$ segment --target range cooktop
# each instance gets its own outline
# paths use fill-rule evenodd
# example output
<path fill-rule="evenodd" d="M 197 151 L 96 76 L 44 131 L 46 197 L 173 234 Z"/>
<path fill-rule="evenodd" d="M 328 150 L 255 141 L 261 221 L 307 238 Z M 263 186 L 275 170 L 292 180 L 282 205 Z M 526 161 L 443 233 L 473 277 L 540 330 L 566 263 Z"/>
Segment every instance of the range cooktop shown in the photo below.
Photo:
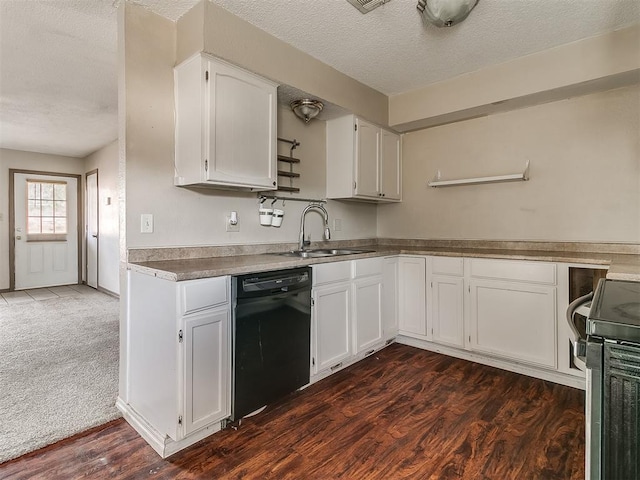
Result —
<path fill-rule="evenodd" d="M 640 282 L 606 280 L 601 280 L 595 293 L 587 323 L 587 334 L 597 336 L 612 340 L 640 343 Z"/>

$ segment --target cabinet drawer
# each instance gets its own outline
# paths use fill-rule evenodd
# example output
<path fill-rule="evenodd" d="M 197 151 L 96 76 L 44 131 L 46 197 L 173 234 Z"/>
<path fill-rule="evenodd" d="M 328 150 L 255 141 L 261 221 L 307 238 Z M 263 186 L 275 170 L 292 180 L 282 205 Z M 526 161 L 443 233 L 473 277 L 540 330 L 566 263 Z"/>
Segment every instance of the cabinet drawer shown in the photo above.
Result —
<path fill-rule="evenodd" d="M 228 277 L 214 277 L 216 278 L 203 279 L 181 282 L 179 285 L 181 297 L 181 314 L 185 315 L 193 312 L 229 302 L 228 291 Z"/>
<path fill-rule="evenodd" d="M 383 271 L 383 258 L 379 257 L 377 258 L 372 258 L 357 260 L 353 260 L 353 278 L 359 278 L 367 276 L 377 275 L 381 275 Z"/>
<path fill-rule="evenodd" d="M 351 277 L 351 261 L 340 261 L 342 262 L 329 263 L 312 266 L 312 270 L 313 278 L 312 283 L 314 286 L 328 283 L 344 281 L 349 281 Z"/>
<path fill-rule="evenodd" d="M 556 265 L 551 263 L 539 262 L 531 262 L 516 260 L 471 259 L 470 263 L 471 267 L 471 276 L 473 277 L 520 281 L 529 283 L 556 284 Z"/>
<path fill-rule="evenodd" d="M 464 273 L 464 261 L 462 257 L 447 257 L 434 256 L 432 259 L 432 272 L 433 274 L 462 276 Z"/>

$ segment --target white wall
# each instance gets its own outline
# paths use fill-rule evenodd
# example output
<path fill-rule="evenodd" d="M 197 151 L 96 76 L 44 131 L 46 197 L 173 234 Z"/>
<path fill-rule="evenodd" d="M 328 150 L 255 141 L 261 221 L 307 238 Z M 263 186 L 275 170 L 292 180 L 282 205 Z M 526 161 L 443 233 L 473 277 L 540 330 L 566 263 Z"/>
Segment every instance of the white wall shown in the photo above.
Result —
<path fill-rule="evenodd" d="M 456 119 L 473 118 L 483 114 L 509 110 L 567 98 L 573 96 L 607 90 L 637 83 L 640 76 L 640 23 L 623 29 L 584 39 L 494 65 L 411 91 L 392 96 L 389 100 L 389 124 L 402 132 L 446 123 Z"/>
<path fill-rule="evenodd" d="M 581 241 L 602 242 L 640 242 L 640 85 L 628 87 L 409 133 L 403 136 L 403 204 L 378 207 L 378 235 L 382 237 L 406 238 Z M 522 172 L 526 159 L 531 161 L 530 182 L 431 188 L 426 185 L 440 169 L 444 180 Z"/>
<path fill-rule="evenodd" d="M 9 288 L 9 241 L 11 232 L 9 232 L 9 169 L 18 169 L 83 175 L 84 171 L 84 159 L 28 152 L 6 149 L 0 149 L 0 194 L 0 290 Z"/>
<path fill-rule="evenodd" d="M 119 216 L 118 193 L 118 142 L 115 141 L 85 158 L 85 173 L 98 169 L 99 207 L 99 226 L 98 273 L 98 286 L 116 294 L 119 294 Z"/>
<path fill-rule="evenodd" d="M 285 219 L 281 228 L 263 227 L 259 225 L 257 212 L 258 206 L 255 193 L 180 188 L 173 185 L 174 167 L 173 67 L 175 56 L 175 24 L 140 7 L 126 3 L 126 18 L 124 74 L 126 121 L 124 141 L 126 153 L 126 247 L 194 246 L 207 245 L 296 242 L 298 236 L 300 213 L 305 204 L 300 202 L 286 202 Z M 292 114 L 289 109 L 280 108 L 278 114 L 278 137 L 295 138 L 302 144 L 294 153 L 303 161 L 294 168 L 302 175 L 297 182 L 301 189 L 298 196 L 320 198 L 325 197 L 325 122 L 315 121 L 306 125 Z M 333 232 L 336 239 L 370 238 L 376 235 L 376 206 L 364 204 L 330 202 L 328 209 L 331 219 L 341 218 L 343 228 L 341 232 Z M 237 211 L 240 219 L 240 231 L 231 233 L 225 231 L 225 215 L 232 210 Z M 312 240 L 320 240 L 323 228 L 318 215 L 309 215 L 308 222 Z M 154 233 L 140 234 L 140 214 L 154 215 Z M 279 146 L 280 153 L 288 153 L 288 146 L 283 144 Z"/>
<path fill-rule="evenodd" d="M 284 209 L 286 215 L 281 228 L 259 226 L 258 217 L 258 202 L 255 193 L 233 192 L 218 190 L 180 188 L 173 186 L 173 163 L 168 161 L 161 164 L 154 158 L 152 163 L 141 165 L 134 171 L 128 170 L 127 191 L 128 247 L 211 245 L 268 243 L 297 241 L 299 228 L 300 214 L 306 203 L 290 201 L 283 207 L 280 201 L 274 207 Z M 317 121 L 306 125 L 287 109 L 280 108 L 278 112 L 278 137 L 296 139 L 302 144 L 294 151 L 294 156 L 301 159 L 301 163 L 294 166 L 294 170 L 302 175 L 293 183 L 302 190 L 296 195 L 278 193 L 283 197 L 324 198 L 326 185 L 326 166 L 325 122 Z M 376 208 L 372 205 L 331 201 L 327 206 L 331 221 L 337 218 L 342 219 L 342 231 L 333 231 L 333 239 L 371 238 L 376 236 Z M 307 233 L 311 234 L 313 240 L 320 240 L 323 232 L 321 217 L 311 213 L 307 220 Z M 140 217 L 141 213 L 152 213 L 154 217 L 154 234 L 140 234 Z M 238 212 L 240 232 L 225 232 L 225 218 L 232 210 Z M 290 146 L 279 141 L 279 153 L 288 155 Z M 280 168 L 288 168 L 285 163 Z"/>

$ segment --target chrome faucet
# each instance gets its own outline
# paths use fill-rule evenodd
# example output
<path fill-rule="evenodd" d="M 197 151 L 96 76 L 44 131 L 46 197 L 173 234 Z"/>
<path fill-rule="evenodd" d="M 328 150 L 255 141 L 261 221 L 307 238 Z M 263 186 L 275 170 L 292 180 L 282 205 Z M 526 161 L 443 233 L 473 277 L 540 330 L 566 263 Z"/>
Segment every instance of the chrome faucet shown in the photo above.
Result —
<path fill-rule="evenodd" d="M 324 239 L 329 241 L 330 237 L 330 231 L 329 226 L 328 213 L 322 204 L 312 203 L 307 205 L 302 212 L 301 217 L 299 237 L 298 250 L 304 250 L 305 246 L 310 245 L 310 240 L 306 242 L 305 237 L 304 229 L 305 219 L 306 215 L 310 210 L 315 209 L 321 212 L 323 216 L 324 222 Z"/>

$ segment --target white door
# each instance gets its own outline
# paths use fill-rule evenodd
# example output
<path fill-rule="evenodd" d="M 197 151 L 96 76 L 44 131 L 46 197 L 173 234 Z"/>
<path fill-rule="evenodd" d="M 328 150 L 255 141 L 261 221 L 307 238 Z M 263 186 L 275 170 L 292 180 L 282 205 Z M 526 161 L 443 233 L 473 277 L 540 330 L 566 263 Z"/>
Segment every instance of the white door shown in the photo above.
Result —
<path fill-rule="evenodd" d="M 384 199 L 400 200 L 401 196 L 401 171 L 400 136 L 386 130 L 382 130 L 381 137 L 381 187 L 382 195 Z"/>
<path fill-rule="evenodd" d="M 316 288 L 313 295 L 315 344 L 314 353 L 314 369 L 315 373 L 334 367 L 351 356 L 350 311 L 350 283 L 340 283 Z"/>
<path fill-rule="evenodd" d="M 357 118 L 356 147 L 356 167 L 355 175 L 356 179 L 355 194 L 361 196 L 365 196 L 374 198 L 378 198 L 380 173 L 379 168 L 379 145 L 380 129 L 374 125 Z"/>
<path fill-rule="evenodd" d="M 276 114 L 277 91 L 276 86 L 261 78 L 237 68 L 210 60 L 208 66 L 210 74 L 209 85 L 209 103 L 208 136 L 209 144 L 208 163 L 205 167 L 207 180 L 218 182 L 262 187 L 272 189 L 277 185 L 276 164 Z"/>
<path fill-rule="evenodd" d="M 229 341 L 229 311 L 227 307 L 217 309 L 184 317 L 185 369 L 184 398 L 185 410 L 184 423 L 185 435 L 207 426 L 230 415 L 230 378 L 229 374 L 231 361 L 228 347 Z"/>
<path fill-rule="evenodd" d="M 470 283 L 471 289 L 470 303 L 471 325 L 471 346 L 473 350 L 545 367 L 556 368 L 556 288 L 551 286 L 533 285 L 515 282 L 507 282 L 479 279 L 472 279 Z"/>
<path fill-rule="evenodd" d="M 99 227 L 98 218 L 99 213 L 98 198 L 98 173 L 95 171 L 86 175 L 86 270 L 86 284 L 94 288 L 98 289 L 98 245 L 99 241 L 98 232 Z"/>
<path fill-rule="evenodd" d="M 14 205 L 15 247 L 14 251 L 15 269 L 15 290 L 78 283 L 78 243 L 77 178 L 61 176 L 25 173 L 14 173 Z"/>
<path fill-rule="evenodd" d="M 354 312 L 353 319 L 354 323 L 355 349 L 356 354 L 382 343 L 383 336 L 382 313 L 382 275 L 366 278 L 353 281 L 353 296 Z"/>
<path fill-rule="evenodd" d="M 459 277 L 437 276 L 433 276 L 431 284 L 432 288 L 432 329 L 433 341 L 463 348 L 465 346 L 464 337 L 464 319 L 463 315 L 464 289 L 463 278 Z"/>
<path fill-rule="evenodd" d="M 415 334 L 427 337 L 426 313 L 426 260 L 422 257 L 401 257 L 399 261 L 399 334 Z"/>
<path fill-rule="evenodd" d="M 385 339 L 390 339 L 396 337 L 398 330 L 398 258 L 394 257 L 384 259 L 383 274 L 383 333 Z"/>

